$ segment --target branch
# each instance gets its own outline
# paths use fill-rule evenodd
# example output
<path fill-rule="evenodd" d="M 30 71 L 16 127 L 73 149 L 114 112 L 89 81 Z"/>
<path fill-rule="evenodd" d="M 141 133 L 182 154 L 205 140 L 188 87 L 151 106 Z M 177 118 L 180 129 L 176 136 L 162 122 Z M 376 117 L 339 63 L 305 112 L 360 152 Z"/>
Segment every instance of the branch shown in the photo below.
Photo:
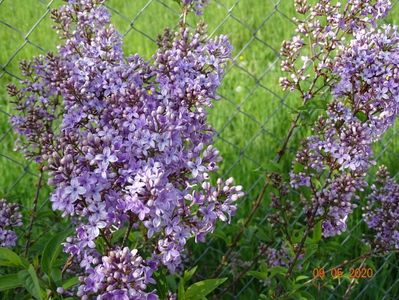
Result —
<path fill-rule="evenodd" d="M 26 235 L 26 241 L 24 253 L 24 256 L 27 257 L 31 243 L 31 237 L 33 226 L 36 216 L 37 209 L 39 196 L 41 187 L 42 187 L 43 171 L 43 167 L 40 167 L 40 173 L 36 191 L 35 196 L 33 203 L 33 209 L 30 217 L 30 221 Z"/>
<path fill-rule="evenodd" d="M 264 197 L 264 195 L 270 183 L 269 181 L 269 177 L 267 177 L 261 191 L 258 196 L 255 202 L 254 202 L 250 213 L 229 247 L 228 251 L 226 253 L 223 257 L 221 262 L 215 271 L 213 277 L 217 276 L 220 271 L 222 267 L 229 258 L 233 250 L 236 246 L 242 235 L 246 227 L 250 222 L 254 216 L 262 201 Z"/>

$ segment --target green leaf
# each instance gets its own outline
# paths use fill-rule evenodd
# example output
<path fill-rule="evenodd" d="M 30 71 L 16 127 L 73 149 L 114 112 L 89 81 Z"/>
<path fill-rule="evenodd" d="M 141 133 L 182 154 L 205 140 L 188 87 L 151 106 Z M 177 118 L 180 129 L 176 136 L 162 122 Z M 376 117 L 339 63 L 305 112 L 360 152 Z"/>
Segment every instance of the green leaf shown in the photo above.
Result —
<path fill-rule="evenodd" d="M 167 295 L 168 291 L 168 285 L 165 273 L 161 270 L 155 273 L 154 274 L 154 278 L 156 282 L 156 287 L 158 294 L 158 295 L 160 298 L 161 299 L 165 299 Z"/>
<path fill-rule="evenodd" d="M 50 276 L 51 276 L 51 269 L 53 266 L 59 254 L 60 254 L 62 245 L 61 244 L 64 239 L 70 234 L 70 230 L 69 230 L 62 232 L 55 235 L 51 238 L 50 239 L 46 245 L 43 251 L 41 261 L 41 266 L 43 271 Z"/>
<path fill-rule="evenodd" d="M 35 298 L 39 300 L 43 300 L 42 291 L 40 287 L 38 278 L 35 270 L 33 266 L 31 265 L 30 264 L 28 270 L 23 270 L 18 273 L 18 278 L 22 281 L 23 285 L 30 294 Z"/>
<path fill-rule="evenodd" d="M 178 286 L 178 300 L 184 300 L 185 298 L 185 283 L 184 278 L 180 278 L 180 280 Z"/>
<path fill-rule="evenodd" d="M 0 247 L 0 266 L 20 267 L 27 268 L 28 264 L 25 259 L 24 259 L 17 254 L 11 250 L 7 248 Z"/>
<path fill-rule="evenodd" d="M 358 111 L 355 115 L 360 121 L 364 123 L 364 122 L 368 120 L 368 116 L 363 112 L 362 111 Z"/>
<path fill-rule="evenodd" d="M 58 268 L 55 267 L 51 268 L 51 277 L 49 274 L 49 276 L 54 282 L 58 286 L 59 286 L 62 280 L 62 272 L 61 268 Z"/>
<path fill-rule="evenodd" d="M 18 274 L 10 274 L 6 275 L 0 276 L 0 291 L 4 291 L 9 289 L 13 289 L 22 286 L 22 281 L 19 279 Z"/>
<path fill-rule="evenodd" d="M 293 243 L 299 243 L 302 239 L 304 234 L 304 230 L 302 229 L 296 229 L 294 230 L 293 230 L 291 238 Z"/>
<path fill-rule="evenodd" d="M 313 239 L 315 242 L 319 242 L 322 238 L 322 221 L 319 221 L 315 226 L 313 232 Z"/>
<path fill-rule="evenodd" d="M 285 275 L 287 273 L 288 269 L 285 267 L 280 266 L 276 266 L 270 269 L 270 273 L 272 277 L 276 275 Z"/>
<path fill-rule="evenodd" d="M 195 273 L 197 269 L 197 266 L 196 266 L 191 269 L 184 272 L 184 281 L 187 282 L 190 280 Z"/>
<path fill-rule="evenodd" d="M 79 281 L 78 277 L 72 277 L 68 279 L 62 284 L 62 286 L 64 289 L 68 289 L 75 285 L 76 285 L 80 282 Z"/>
<path fill-rule="evenodd" d="M 309 276 L 304 275 L 300 275 L 296 277 L 295 282 L 299 282 L 300 281 L 309 279 Z"/>
<path fill-rule="evenodd" d="M 209 279 L 197 282 L 191 285 L 186 291 L 185 296 L 185 300 L 192 300 L 203 299 L 214 290 L 219 286 L 224 283 L 227 279 L 228 278 L 222 278 L 218 279 Z"/>
<path fill-rule="evenodd" d="M 250 270 L 247 274 L 247 275 L 252 276 L 259 280 L 263 280 L 267 279 L 269 274 L 268 273 L 268 272 L 251 271 Z"/>

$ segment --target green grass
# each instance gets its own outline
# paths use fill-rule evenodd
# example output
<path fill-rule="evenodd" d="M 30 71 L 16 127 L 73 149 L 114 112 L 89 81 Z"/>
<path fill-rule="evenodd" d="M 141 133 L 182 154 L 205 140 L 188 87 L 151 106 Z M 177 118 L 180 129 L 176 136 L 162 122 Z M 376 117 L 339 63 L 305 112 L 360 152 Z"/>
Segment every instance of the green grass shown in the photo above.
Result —
<path fill-rule="evenodd" d="M 212 35 L 227 34 L 234 47 L 233 56 L 236 64 L 230 65 L 223 84 L 219 91 L 221 98 L 210 112 L 210 122 L 218 132 L 216 144 L 225 160 L 220 173 L 224 176 L 233 176 L 238 184 L 242 184 L 248 193 L 247 197 L 239 204 L 239 210 L 234 225 L 216 231 L 210 248 L 206 245 L 198 246 L 193 252 L 197 255 L 205 253 L 200 261 L 202 275 L 207 276 L 219 261 L 228 242 L 239 227 L 238 223 L 250 210 L 252 202 L 262 187 L 264 171 L 273 168 L 272 161 L 278 150 L 291 121 L 292 115 L 300 104 L 294 94 L 282 92 L 278 84 L 281 73 L 278 58 L 279 47 L 284 39 L 288 39 L 293 34 L 294 26 L 290 19 L 294 14 L 293 1 L 253 0 L 242 0 L 236 5 L 237 0 L 212 1 L 203 17 L 209 25 L 209 31 Z M 0 71 L 0 154 L 8 157 L 0 156 L 0 196 L 23 203 L 27 208 L 31 208 L 34 191 L 33 186 L 37 180 L 35 167 L 23 159 L 22 155 L 13 150 L 13 144 L 16 137 L 10 130 L 7 113 L 12 113 L 12 106 L 6 92 L 6 84 L 17 80 L 12 75 L 19 76 L 18 64 L 21 59 L 29 59 L 46 51 L 54 51 L 58 40 L 49 17 L 48 9 L 58 7 L 62 1 L 34 0 L 0 0 L 0 65 L 4 67 Z M 168 26 L 176 26 L 179 17 L 177 4 L 171 0 L 154 1 L 142 0 L 128 1 L 110 0 L 106 3 L 111 9 L 115 26 L 124 36 L 124 49 L 126 54 L 138 53 L 148 60 L 157 48 L 153 40 Z M 380 161 L 386 163 L 391 171 L 395 173 L 399 170 L 395 130 L 391 130 L 387 135 L 385 142 L 375 148 Z M 373 283 L 389 286 L 395 282 L 394 271 L 388 268 L 383 270 Z M 242 295 L 242 299 L 255 299 L 263 287 L 252 282 Z M 345 250 L 335 258 L 339 262 L 351 256 L 351 251 L 362 233 L 358 230 L 350 246 L 346 243 Z M 386 21 L 393 23 L 398 23 L 399 4 Z M 369 288 L 364 299 L 377 299 L 378 289 Z M 285 170 L 289 168 L 294 153 L 290 152 L 282 163 Z M 247 245 L 241 244 L 241 252 L 249 261 L 252 253 L 245 250 Z M 244 240 L 251 240 L 251 227 L 246 231 Z M 292 147 L 296 146 L 300 134 L 294 137 Z M 43 193 L 40 202 L 45 203 L 48 193 Z M 262 209 L 255 223 L 263 219 Z M 189 22 L 193 25 L 194 19 L 190 18 Z M 359 218 L 352 220 L 355 225 Z M 267 198 L 263 208 L 267 208 Z M 338 242 L 345 241 L 343 236 Z M 392 257 L 393 264 L 398 262 Z M 392 292 L 398 291 L 397 286 Z"/>

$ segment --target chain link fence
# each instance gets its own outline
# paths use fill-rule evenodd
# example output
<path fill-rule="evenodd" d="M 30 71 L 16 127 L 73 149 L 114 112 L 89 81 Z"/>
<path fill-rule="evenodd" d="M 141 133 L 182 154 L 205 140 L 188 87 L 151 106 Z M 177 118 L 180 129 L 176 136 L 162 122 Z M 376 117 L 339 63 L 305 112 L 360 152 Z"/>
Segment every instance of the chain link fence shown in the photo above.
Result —
<path fill-rule="evenodd" d="M 221 175 L 225 177 L 233 176 L 239 184 L 243 185 L 247 194 L 240 204 L 237 219 L 244 218 L 263 186 L 266 171 L 273 165 L 272 161 L 281 146 L 298 103 L 294 95 L 282 92 L 278 85 L 278 79 L 281 75 L 280 66 L 279 48 L 283 40 L 289 38 L 295 30 L 291 19 L 294 14 L 293 0 L 212 0 L 204 15 L 211 35 L 228 34 L 234 48 L 233 60 L 226 73 L 224 83 L 219 92 L 220 99 L 210 113 L 210 121 L 216 130 L 216 143 L 224 159 Z M 9 98 L 6 94 L 6 84 L 20 79 L 18 68 L 19 61 L 54 50 L 58 40 L 51 28 L 50 11 L 62 4 L 61 0 L 0 0 L 0 35 L 1 41 L 0 68 L 0 196 L 12 200 L 25 199 L 26 206 L 31 207 L 29 200 L 33 198 L 32 186 L 37 180 L 37 172 L 33 165 L 12 149 L 15 138 L 8 121 L 12 108 Z M 126 53 L 132 54 L 136 52 L 149 59 L 156 48 L 155 40 L 165 27 L 175 26 L 179 17 L 178 7 L 173 0 L 140 0 L 132 1 L 110 0 L 105 3 L 113 15 L 113 21 L 124 38 Z M 373 278 L 359 283 L 351 299 L 366 299 L 369 289 L 379 289 L 383 299 L 394 299 L 399 285 L 399 278 L 388 287 L 382 286 L 379 274 L 388 268 L 390 274 L 399 274 L 396 254 L 391 254 L 378 262 Z M 210 257 L 218 264 L 225 253 L 220 234 L 217 234 L 200 247 L 190 264 L 199 265 L 203 276 L 210 277 L 216 267 L 208 262 Z M 268 289 L 267 285 L 261 285 L 255 277 L 243 276 L 231 290 L 225 292 L 224 296 L 233 299 L 250 299 Z M 395 130 L 390 130 L 382 144 L 375 148 L 377 161 L 387 164 L 393 172 L 399 171 Z M 327 291 L 318 291 L 320 299 L 340 299 L 348 285 L 338 283 Z M 361 234 L 349 234 L 339 242 L 338 249 L 343 248 L 349 243 L 361 243 Z M 267 199 L 253 220 L 259 227 L 266 222 Z M 240 244 L 231 257 L 240 263 L 251 260 L 242 258 L 241 251 L 247 246 Z M 235 278 L 234 269 L 227 263 L 222 269 L 220 275 Z M 394 1 L 393 12 L 388 22 L 397 23 L 398 1 Z M 282 164 L 289 165 L 295 149 L 291 150 Z M 352 232 L 361 230 L 360 218 L 356 218 L 359 222 L 350 227 Z M 228 230 L 229 226 L 220 226 L 218 233 Z M 293 139 L 298 141 L 302 135 L 300 131 Z M 44 200 L 40 207 L 45 207 L 48 200 Z M 224 293 L 223 286 L 218 292 Z M 331 266 L 326 260 L 326 268 Z M 241 226 L 236 224 L 235 230 Z"/>

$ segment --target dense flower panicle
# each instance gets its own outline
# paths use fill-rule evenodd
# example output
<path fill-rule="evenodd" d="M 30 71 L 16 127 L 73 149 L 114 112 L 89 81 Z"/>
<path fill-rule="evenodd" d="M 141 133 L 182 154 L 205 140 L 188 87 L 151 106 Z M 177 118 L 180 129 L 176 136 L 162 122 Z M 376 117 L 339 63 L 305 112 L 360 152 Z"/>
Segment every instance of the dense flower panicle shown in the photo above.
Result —
<path fill-rule="evenodd" d="M 86 274 L 82 279 L 82 289 L 95 293 L 100 297 L 107 288 L 87 290 L 87 286 L 101 279 L 93 271 L 101 254 L 96 249 L 96 240 L 100 237 L 107 242 L 109 249 L 113 233 L 118 230 L 140 230 L 148 241 L 142 247 L 156 266 L 167 266 L 172 273 L 181 263 L 186 241 L 193 236 L 196 241 L 203 241 L 206 235 L 213 231 L 217 220 L 228 221 L 235 212 L 235 203 L 243 194 L 241 186 L 234 186 L 232 179 L 218 181 L 212 186 L 209 174 L 218 170 L 219 152 L 212 146 L 213 130 L 207 123 L 207 108 L 216 97 L 216 89 L 220 84 L 224 67 L 230 56 L 231 46 L 225 36 L 207 40 L 203 24 L 193 33 L 182 24 L 178 33 L 166 32 L 159 40 L 159 48 L 150 65 L 137 55 L 124 59 L 121 37 L 110 24 L 108 12 L 100 0 L 82 0 L 71 2 L 52 15 L 65 42 L 59 49 L 59 54 L 43 58 L 37 68 L 44 71 L 35 74 L 35 82 L 24 82 L 25 90 L 12 89 L 19 103 L 21 114 L 13 119 L 14 126 L 26 139 L 32 156 L 43 162 L 50 174 L 49 183 L 56 188 L 51 197 L 53 208 L 74 219 L 77 225 L 76 235 L 67 239 L 64 250 L 74 257 Z M 48 122 L 43 125 L 48 133 L 45 139 L 35 139 L 40 133 L 28 133 L 24 131 L 38 116 L 25 107 L 39 107 L 49 114 Z M 40 89 L 33 96 L 31 90 L 36 84 Z M 61 119 L 60 130 L 56 128 Z M 42 95 L 42 90 L 49 91 Z"/>
<path fill-rule="evenodd" d="M 355 192 L 362 191 L 366 184 L 363 177 L 355 177 L 351 174 L 342 174 L 341 176 L 327 181 L 326 185 L 327 187 L 317 193 L 317 203 L 318 207 L 316 215 L 323 217 L 322 230 L 324 237 L 334 236 L 346 231 L 347 227 L 346 223 L 349 215 L 357 205 L 353 202 L 360 199 Z"/>
<path fill-rule="evenodd" d="M 380 249 L 384 249 L 388 250 L 392 248 L 399 249 L 399 184 L 395 182 L 393 178 L 391 178 L 385 166 L 381 166 L 378 171 L 376 183 L 372 185 L 372 192 L 369 196 L 367 205 L 364 209 L 363 217 L 369 228 L 370 228 L 375 232 L 375 236 L 372 241 L 374 246 Z"/>
<path fill-rule="evenodd" d="M 17 204 L 9 203 L 4 199 L 0 199 L 0 247 L 5 247 L 10 248 L 16 246 L 17 236 L 15 232 L 15 227 L 19 227 L 22 226 L 22 216 L 19 211 L 19 207 Z"/>
<path fill-rule="evenodd" d="M 286 245 L 282 245 L 277 248 L 272 247 L 265 244 L 261 243 L 258 249 L 259 253 L 264 260 L 268 268 L 279 267 L 287 267 L 287 269 L 294 260 L 293 251 L 290 251 Z M 304 256 L 302 252 L 298 256 L 298 261 L 302 260 Z M 301 269 L 302 267 L 300 263 L 296 267 L 296 269 Z"/>
<path fill-rule="evenodd" d="M 351 39 L 354 32 L 364 29 L 377 26 L 376 21 L 386 16 L 391 6 L 390 1 L 386 0 L 348 0 L 345 6 L 340 2 L 328 0 L 323 0 L 319 1 L 313 6 L 306 0 L 295 0 L 295 7 L 299 13 L 306 16 L 302 19 L 293 19 L 297 24 L 296 34 L 291 41 L 285 41 L 282 47 L 281 53 L 284 58 L 281 65 L 284 72 L 289 72 L 290 76 L 281 78 L 280 83 L 284 89 L 293 90 L 298 90 L 305 101 L 315 96 L 318 92 L 317 78 L 321 78 L 328 82 L 332 82 L 335 76 L 331 73 L 334 63 L 334 58 L 338 50 L 347 44 Z M 311 48 L 311 54 L 309 54 L 309 45 Z M 316 73 L 316 77 L 313 76 L 312 72 Z M 344 38 L 349 35 L 349 39 Z"/>
<path fill-rule="evenodd" d="M 295 162 L 295 171 L 291 172 L 291 186 L 296 189 L 306 187 L 315 191 L 315 187 L 319 182 L 318 190 L 313 196 L 311 203 L 307 209 L 307 215 L 314 213 L 323 220 L 323 235 L 327 237 L 339 234 L 346 230 L 346 222 L 355 205 L 356 193 L 363 190 L 366 185 L 365 175 L 373 163 L 371 145 L 380 139 L 382 134 L 394 123 L 399 111 L 399 42 L 397 28 L 393 26 L 383 26 L 380 30 L 376 24 L 368 21 L 371 17 L 375 19 L 384 17 L 389 9 L 389 1 L 349 1 L 342 13 L 339 3 L 333 5 L 325 0 L 311 8 L 305 1 L 297 1 L 296 5 L 299 11 L 305 13 L 309 11 L 312 19 L 325 15 L 330 20 L 327 27 L 318 23 L 300 23 L 298 30 L 302 35 L 311 35 L 312 47 L 330 38 L 335 42 L 325 49 L 334 49 L 334 52 L 323 50 L 314 52 L 327 54 L 321 66 L 317 66 L 312 81 L 324 76 L 327 88 L 332 89 L 334 100 L 328 107 L 326 115 L 322 116 L 314 126 L 312 135 L 306 141 L 302 150 L 298 152 Z M 299 36 L 283 47 L 283 52 L 294 64 L 303 45 Z M 345 33 L 350 39 L 337 39 L 337 31 Z M 286 61 L 285 71 L 293 72 L 294 66 Z M 302 95 L 314 96 L 311 91 L 306 92 L 300 88 Z M 322 68 L 327 68 L 329 73 L 323 73 Z M 299 82 L 296 82 L 292 87 L 297 89 Z M 321 62 L 317 56 L 317 63 Z M 304 96 L 305 101 L 310 100 Z"/>
<path fill-rule="evenodd" d="M 262 243 L 259 247 L 259 251 L 263 258 L 264 256 L 265 258 L 266 263 L 269 268 L 280 266 L 285 267 L 289 266 L 291 259 L 292 259 L 288 253 L 287 249 L 283 246 L 278 249 L 270 247 L 270 246 L 263 244 Z"/>
<path fill-rule="evenodd" d="M 145 292 L 148 284 L 156 283 L 152 277 L 153 269 L 137 253 L 137 250 L 130 250 L 126 247 L 122 249 L 117 249 L 110 251 L 107 256 L 103 256 L 96 266 L 88 271 L 89 276 L 82 278 L 83 283 L 79 288 L 77 295 L 83 299 L 89 299 L 92 294 L 97 294 L 102 295 L 96 298 L 106 300 L 115 299 L 132 299 L 143 300 L 141 299 L 155 300 L 159 298 L 155 294 Z"/>
<path fill-rule="evenodd" d="M 323 218 L 323 235 L 327 237 L 339 234 L 346 230 L 346 219 L 356 206 L 352 201 L 357 199 L 356 192 L 362 190 L 366 186 L 364 175 L 372 163 L 371 156 L 372 133 L 367 123 L 363 123 L 353 115 L 352 111 L 339 102 L 334 102 L 329 107 L 326 116 L 319 119 L 314 128 L 314 134 L 305 141 L 304 148 L 297 153 L 295 163 L 301 166 L 302 170 L 298 172 L 291 172 L 291 185 L 294 189 L 302 186 L 311 187 L 315 185 L 315 180 L 323 181 L 323 173 L 328 175 L 323 188 L 313 196 L 311 207 L 307 208 L 310 215 L 314 209 L 316 216 Z"/>
<path fill-rule="evenodd" d="M 334 72 L 339 75 L 340 79 L 334 88 L 334 93 L 336 97 L 345 97 L 349 98 L 354 109 L 358 113 L 362 113 L 367 119 L 367 123 L 370 124 L 374 138 L 378 138 L 394 122 L 399 110 L 399 37 L 396 26 L 385 25 L 381 29 L 359 30 L 355 35 L 349 46 L 345 47 L 337 58 L 334 68 Z"/>

